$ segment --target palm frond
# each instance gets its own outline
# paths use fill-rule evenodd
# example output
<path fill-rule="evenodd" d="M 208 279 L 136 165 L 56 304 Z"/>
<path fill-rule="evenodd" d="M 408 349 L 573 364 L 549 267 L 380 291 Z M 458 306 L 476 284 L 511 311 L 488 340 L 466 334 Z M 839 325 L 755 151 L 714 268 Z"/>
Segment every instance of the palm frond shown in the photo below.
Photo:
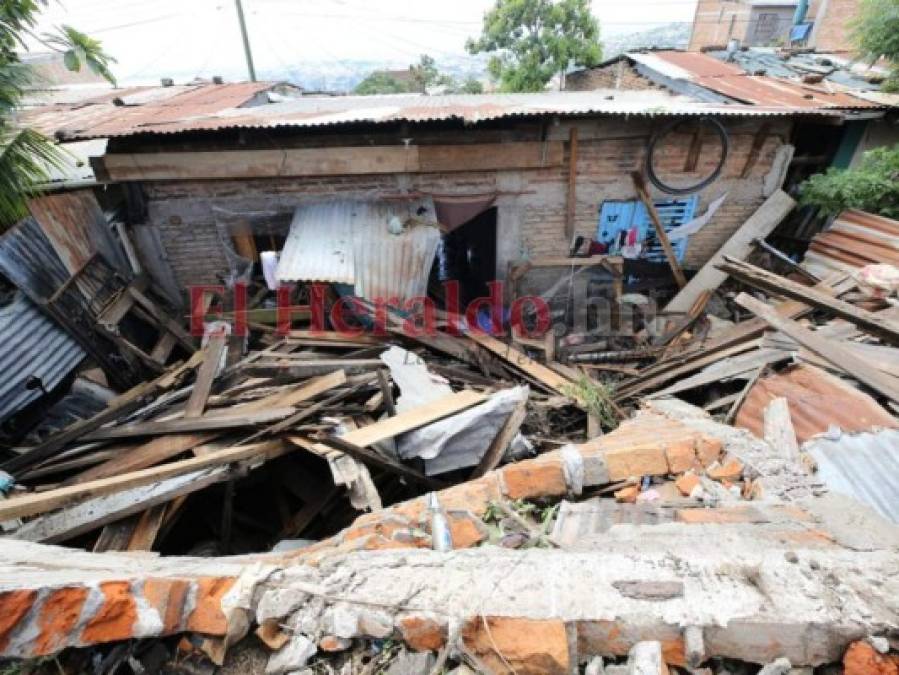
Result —
<path fill-rule="evenodd" d="M 64 158 L 58 147 L 48 138 L 31 129 L 5 129 L 0 125 L 0 228 L 5 229 L 27 214 L 27 200 L 39 191 L 36 187 L 48 181 L 48 172 L 50 168 L 60 168 L 64 166 Z"/>
<path fill-rule="evenodd" d="M 19 62 L 10 62 L 6 63 L 0 62 L 0 116 L 7 116 L 18 106 L 27 87 L 34 82 L 34 70 L 30 67 Z"/>

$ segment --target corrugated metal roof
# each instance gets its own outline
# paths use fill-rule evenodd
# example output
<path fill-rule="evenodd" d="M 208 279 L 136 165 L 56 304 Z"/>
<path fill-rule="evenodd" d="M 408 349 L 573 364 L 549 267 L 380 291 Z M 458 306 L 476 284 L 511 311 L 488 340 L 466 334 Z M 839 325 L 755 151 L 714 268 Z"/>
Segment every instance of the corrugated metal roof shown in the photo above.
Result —
<path fill-rule="evenodd" d="M 167 87 L 137 87 L 107 90 L 92 98 L 77 100 L 73 102 L 27 108 L 19 114 L 19 123 L 38 130 L 47 135 L 68 139 L 85 138 L 100 138 L 147 124 L 186 120 L 230 109 L 237 109 L 251 102 L 256 96 L 277 86 L 275 82 L 240 82 L 222 84 L 200 83 Z"/>
<path fill-rule="evenodd" d="M 818 439 L 804 447 L 817 463 L 817 476 L 830 490 L 851 496 L 870 507 L 889 520 L 899 523 L 899 431 L 891 430 L 843 435 L 836 440 Z"/>
<path fill-rule="evenodd" d="M 857 210 L 847 210 L 839 215 L 827 230 L 818 234 L 813 238 L 802 264 L 808 270 L 820 278 L 824 278 L 834 271 L 851 271 L 869 264 L 887 263 L 899 266 L 899 221 Z"/>
<path fill-rule="evenodd" d="M 306 128 L 355 123 L 380 124 L 403 122 L 412 123 L 457 120 L 468 124 L 515 117 L 602 115 L 678 116 L 685 115 L 760 116 L 789 115 L 800 113 L 825 114 L 821 111 L 806 108 L 790 109 L 778 106 L 746 106 L 734 104 L 699 103 L 687 97 L 674 97 L 658 92 L 642 91 L 598 90 L 586 92 L 546 92 L 523 94 L 419 95 L 315 97 L 306 96 L 285 102 L 240 109 L 230 109 L 208 114 L 198 114 L 187 111 L 176 120 L 156 119 L 122 119 L 119 124 L 80 130 L 71 134 L 71 138 L 91 138 L 101 133 L 107 136 L 128 136 L 153 133 L 162 134 L 230 129 Z"/>
<path fill-rule="evenodd" d="M 0 344 L 4 345 L 0 353 L 0 420 L 4 420 L 42 395 L 41 389 L 29 390 L 24 384 L 32 376 L 40 378 L 45 389 L 50 390 L 56 386 L 87 356 L 77 342 L 45 315 L 21 293 L 16 291 L 10 303 L 0 307 Z"/>
<path fill-rule="evenodd" d="M 837 91 L 825 84 L 812 85 L 768 75 L 756 75 L 748 73 L 740 67 L 701 53 L 673 51 L 629 52 L 627 58 L 667 78 L 689 82 L 746 104 L 794 109 L 876 109 L 884 106 L 843 91 Z"/>
<path fill-rule="evenodd" d="M 440 238 L 433 201 L 429 198 L 405 202 L 395 201 L 383 202 L 334 201 L 303 205 L 297 208 L 279 263 L 277 274 L 279 281 L 321 281 L 354 285 L 356 294 L 370 300 L 396 298 L 402 300 L 426 295 L 428 277 Z M 391 222 L 404 225 L 402 233 L 394 234 L 388 229 Z"/>
<path fill-rule="evenodd" d="M 810 365 L 800 365 L 777 374 L 759 379 L 751 389 L 741 406 L 734 422 L 735 426 L 746 428 L 760 438 L 764 436 L 764 410 L 775 397 L 783 397 L 787 399 L 795 432 L 800 443 L 826 432 L 833 425 L 846 432 L 869 431 L 875 429 L 899 427 L 899 422 L 872 398 L 855 387 L 822 370 Z"/>

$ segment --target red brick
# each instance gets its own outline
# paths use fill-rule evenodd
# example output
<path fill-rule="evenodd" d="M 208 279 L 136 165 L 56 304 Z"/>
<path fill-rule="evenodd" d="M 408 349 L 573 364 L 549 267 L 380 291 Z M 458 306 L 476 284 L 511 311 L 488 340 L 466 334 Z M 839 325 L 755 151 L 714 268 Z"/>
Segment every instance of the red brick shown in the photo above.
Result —
<path fill-rule="evenodd" d="M 163 625 L 163 634 L 169 634 L 175 632 L 180 628 L 183 617 L 184 602 L 191 584 L 187 580 L 177 579 L 165 579 L 149 578 L 143 584 L 143 594 L 148 603 L 157 610 Z"/>

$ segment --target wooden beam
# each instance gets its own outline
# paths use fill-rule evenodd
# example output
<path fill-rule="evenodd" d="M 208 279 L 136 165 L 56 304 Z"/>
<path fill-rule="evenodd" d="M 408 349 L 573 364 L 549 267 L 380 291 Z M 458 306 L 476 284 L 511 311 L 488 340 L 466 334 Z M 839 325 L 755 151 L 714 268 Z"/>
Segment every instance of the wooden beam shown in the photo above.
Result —
<path fill-rule="evenodd" d="M 347 432 L 341 438 L 352 444 L 364 447 L 393 438 L 398 435 L 455 414 L 487 400 L 487 395 L 471 390 L 464 390 L 440 398 L 412 409 L 397 413 L 397 415 L 383 419 L 373 424 Z"/>
<path fill-rule="evenodd" d="M 745 262 L 726 257 L 717 267 L 746 284 L 771 294 L 786 297 L 826 311 L 847 321 L 893 345 L 899 345 L 899 325 L 883 317 L 832 296 Z"/>
<path fill-rule="evenodd" d="M 140 181 L 190 179 L 220 179 L 443 172 L 538 168 L 561 165 L 563 152 L 562 141 L 420 146 L 413 145 L 306 148 L 291 148 L 272 150 L 252 150 L 134 153 L 108 153 L 99 160 L 110 181 Z"/>
<path fill-rule="evenodd" d="M 704 291 L 715 291 L 727 278 L 727 274 L 717 269 L 716 265 L 723 261 L 725 256 L 742 259 L 751 252 L 754 238 L 763 238 L 770 234 L 795 206 L 796 202 L 781 190 L 776 190 L 702 267 L 668 304 L 664 309 L 664 313 L 687 313 Z"/>
<path fill-rule="evenodd" d="M 515 368 L 522 371 L 551 391 L 565 395 L 567 388 L 573 382 L 543 365 L 535 361 L 523 353 L 484 332 L 468 332 L 467 337 L 496 355 Z"/>
<path fill-rule="evenodd" d="M 229 475 L 228 467 L 212 467 L 172 477 L 149 484 L 93 498 L 55 513 L 44 515 L 28 522 L 10 535 L 13 539 L 52 543 L 61 542 L 103 526 L 109 526 L 110 530 L 103 538 L 108 541 L 99 547 L 103 550 L 126 550 L 127 540 L 123 545 L 113 540 L 118 539 L 118 521 L 167 503 L 178 496 L 185 495 L 226 479 Z M 139 523 L 139 518 L 130 524 L 129 540 Z"/>
<path fill-rule="evenodd" d="M 566 208 L 565 231 L 566 241 L 570 244 L 574 236 L 575 230 L 576 196 L 577 167 L 578 147 L 578 128 L 574 125 L 569 132 L 569 158 L 567 191 Z"/>
<path fill-rule="evenodd" d="M 257 457 L 272 458 L 285 453 L 285 445 L 279 440 L 269 442 L 236 447 L 202 456 L 165 464 L 151 468 L 77 485 L 59 488 L 0 501 L 0 517 L 2 521 L 33 515 L 68 506 L 84 500 L 144 485 L 212 466 L 220 466 Z"/>
<path fill-rule="evenodd" d="M 638 172 L 632 172 L 631 177 L 638 196 L 645 206 L 655 230 L 658 239 L 664 251 L 669 266 L 680 289 L 684 288 L 687 282 L 666 232 L 647 189 L 643 176 Z"/>
<path fill-rule="evenodd" d="M 518 403 L 494 439 L 479 463 L 469 478 L 469 480 L 482 476 L 498 466 L 505 452 L 519 431 L 527 413 L 527 399 Z"/>
<path fill-rule="evenodd" d="M 762 319 L 771 326 L 784 333 L 803 346 L 814 352 L 837 368 L 895 402 L 899 403 L 899 379 L 883 373 L 834 341 L 818 335 L 795 322 L 780 315 L 770 306 L 742 292 L 735 300 L 740 305 Z"/>
<path fill-rule="evenodd" d="M 295 413 L 294 407 L 279 407 L 271 409 L 242 413 L 238 407 L 228 415 L 208 415 L 201 417 L 141 422 L 96 430 L 85 436 L 85 440 L 93 441 L 163 434 L 176 434 L 219 430 L 245 427 L 268 423 L 283 419 Z"/>
<path fill-rule="evenodd" d="M 800 448 L 792 421 L 787 398 L 783 397 L 776 397 L 769 402 L 763 413 L 763 437 L 768 444 L 786 460 L 799 462 L 800 458 Z"/>
<path fill-rule="evenodd" d="M 226 343 L 226 336 L 222 333 L 210 336 L 204 349 L 204 360 L 197 373 L 197 377 L 184 411 L 184 418 L 195 418 L 201 416 L 206 406 L 213 382 L 219 370 Z"/>

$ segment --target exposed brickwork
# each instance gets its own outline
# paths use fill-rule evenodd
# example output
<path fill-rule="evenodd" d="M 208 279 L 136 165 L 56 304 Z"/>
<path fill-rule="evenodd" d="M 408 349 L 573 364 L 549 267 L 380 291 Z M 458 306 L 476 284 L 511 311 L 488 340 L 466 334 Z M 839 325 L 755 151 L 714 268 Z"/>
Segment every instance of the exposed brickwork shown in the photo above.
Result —
<path fill-rule="evenodd" d="M 285 235 L 291 214 L 299 204 L 328 199 L 369 199 L 409 192 L 470 195 L 499 192 L 498 238 L 508 260 L 497 261 L 503 275 L 506 262 L 525 256 L 557 256 L 567 254 L 570 243 L 565 236 L 568 150 L 562 166 L 536 170 L 406 175 L 339 176 L 322 178 L 157 182 L 146 182 L 148 222 L 158 227 L 168 261 L 180 286 L 216 283 L 228 272 L 227 258 L 217 220 L 223 225 L 222 233 L 251 221 L 261 233 L 272 228 Z M 576 233 L 595 238 L 600 204 L 606 199 L 625 200 L 635 199 L 629 173 L 643 165 L 646 143 L 652 131 L 667 120 L 607 119 L 591 120 L 580 135 L 577 169 Z M 731 151 L 721 178 L 701 193 L 700 209 L 727 190 L 731 195 L 711 223 L 690 239 L 685 266 L 695 268 L 707 259 L 762 202 L 762 179 L 770 170 L 777 149 L 788 136 L 790 120 L 775 121 L 756 165 L 746 179 L 739 178 L 761 120 L 728 120 L 727 125 L 731 135 Z M 662 160 L 678 172 L 682 169 L 691 136 L 686 134 L 669 145 L 675 149 Z M 706 149 L 695 176 L 680 173 L 677 179 L 685 181 L 700 177 L 714 159 L 713 149 Z M 458 133 L 448 131 L 441 143 L 458 142 Z M 477 131 L 466 132 L 466 142 L 478 141 Z M 252 219 L 235 219 L 232 214 L 256 214 Z M 558 139 L 568 139 L 565 131 L 558 131 Z"/>
<path fill-rule="evenodd" d="M 700 0 L 697 5 L 688 50 L 697 51 L 705 47 L 723 47 L 731 38 L 739 40 L 744 45 L 751 45 L 756 39 L 753 23 L 752 4 L 747 0 Z M 850 52 L 854 50 L 850 35 L 849 22 L 858 13 L 859 0 L 811 0 L 805 20 L 815 23 L 814 30 L 806 45 L 822 52 Z M 784 24 L 789 21 L 789 12 L 782 12 Z"/>

